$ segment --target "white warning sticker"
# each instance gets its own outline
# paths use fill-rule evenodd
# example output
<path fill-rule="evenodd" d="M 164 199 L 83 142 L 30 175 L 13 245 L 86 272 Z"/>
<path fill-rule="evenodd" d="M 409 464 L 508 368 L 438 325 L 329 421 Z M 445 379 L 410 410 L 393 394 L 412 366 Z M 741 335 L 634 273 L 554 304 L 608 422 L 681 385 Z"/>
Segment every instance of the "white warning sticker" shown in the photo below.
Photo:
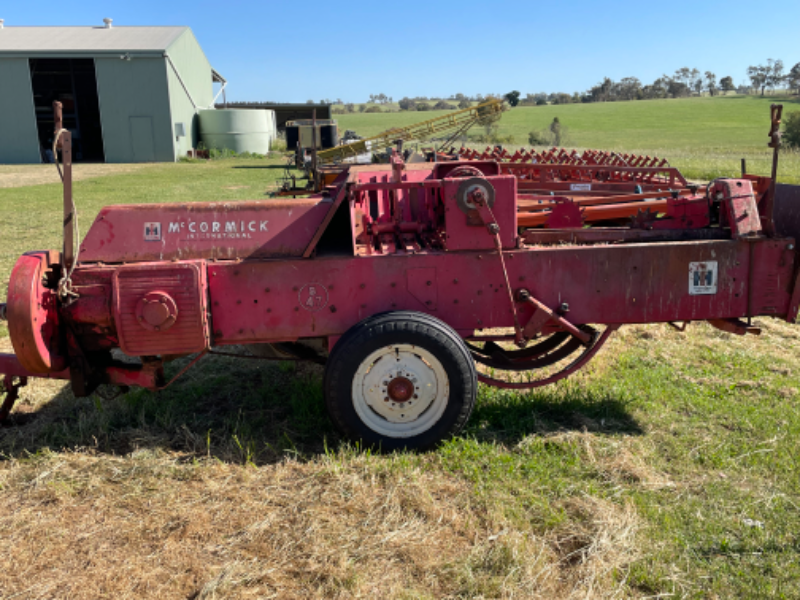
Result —
<path fill-rule="evenodd" d="M 689 262 L 689 295 L 695 295 L 717 294 L 718 282 L 718 261 L 706 261 L 704 262 Z"/>
<path fill-rule="evenodd" d="M 585 184 L 571 184 L 570 186 L 570 190 L 573 191 L 591 191 L 591 184 L 587 183 Z"/>

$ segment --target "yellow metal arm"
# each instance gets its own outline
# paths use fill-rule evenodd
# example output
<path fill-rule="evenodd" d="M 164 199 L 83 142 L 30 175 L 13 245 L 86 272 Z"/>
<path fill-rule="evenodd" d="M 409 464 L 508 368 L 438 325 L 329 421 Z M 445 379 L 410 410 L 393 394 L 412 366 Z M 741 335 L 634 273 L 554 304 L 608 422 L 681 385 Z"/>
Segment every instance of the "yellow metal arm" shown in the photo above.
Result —
<path fill-rule="evenodd" d="M 340 162 L 347 158 L 370 152 L 374 149 L 389 146 L 398 140 L 409 141 L 435 134 L 467 128 L 476 122 L 498 115 L 503 111 L 503 101 L 498 99 L 492 99 L 479 105 L 450 113 L 406 127 L 390 129 L 375 136 L 344 145 L 317 152 L 318 164 L 326 164 Z"/>

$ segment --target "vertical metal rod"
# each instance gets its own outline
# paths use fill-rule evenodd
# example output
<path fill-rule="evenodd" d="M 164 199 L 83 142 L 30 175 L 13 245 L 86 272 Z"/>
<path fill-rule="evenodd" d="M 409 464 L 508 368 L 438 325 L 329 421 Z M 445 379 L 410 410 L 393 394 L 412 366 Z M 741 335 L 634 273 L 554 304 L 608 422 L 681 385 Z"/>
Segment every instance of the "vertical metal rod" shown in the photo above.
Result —
<path fill-rule="evenodd" d="M 764 218 L 762 220 L 763 229 L 767 236 L 772 237 L 775 235 L 774 215 L 774 201 L 779 159 L 779 151 L 781 143 L 781 134 L 780 127 L 783 105 L 779 104 L 771 104 L 771 128 L 769 133 L 770 141 L 767 146 L 773 148 L 773 156 L 770 187 L 766 198 L 764 202 Z"/>
<path fill-rule="evenodd" d="M 741 174 L 742 178 L 744 178 L 747 172 L 746 162 L 746 158 L 742 158 L 741 161 Z"/>
<path fill-rule="evenodd" d="M 317 121 L 316 117 L 317 111 L 313 108 L 312 115 L 312 171 L 314 179 L 314 190 L 319 192 L 317 166 Z"/>
<path fill-rule="evenodd" d="M 56 146 L 56 152 L 59 148 L 62 154 L 63 212 L 63 253 L 62 258 L 64 270 L 68 269 L 74 264 L 74 240 L 72 186 L 72 133 L 68 131 L 58 134 L 63 128 L 63 106 L 58 100 L 53 103 L 54 109 L 55 127 L 54 134 L 58 139 Z M 53 160 L 58 161 L 57 154 Z"/>
<path fill-rule="evenodd" d="M 61 133 L 62 149 L 63 183 L 64 238 L 63 257 L 64 268 L 67 269 L 71 268 L 74 262 L 74 235 L 72 191 L 72 139 L 71 132 L 67 132 Z"/>

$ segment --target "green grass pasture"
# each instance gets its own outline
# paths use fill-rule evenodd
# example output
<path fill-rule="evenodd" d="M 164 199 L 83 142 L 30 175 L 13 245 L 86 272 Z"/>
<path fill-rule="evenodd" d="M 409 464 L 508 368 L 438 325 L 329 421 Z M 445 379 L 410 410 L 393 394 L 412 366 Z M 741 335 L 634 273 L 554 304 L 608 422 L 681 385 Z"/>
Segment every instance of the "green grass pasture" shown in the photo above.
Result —
<path fill-rule="evenodd" d="M 669 159 L 671 164 L 681 169 L 688 178 L 709 180 L 721 176 L 731 176 L 740 173 L 740 158 L 747 158 L 749 172 L 766 175 L 770 173 L 772 150 L 767 148 L 771 103 L 784 103 L 784 112 L 800 111 L 800 103 L 796 98 L 743 96 L 734 96 L 623 102 L 516 107 L 504 113 L 499 123 L 499 135 L 513 135 L 517 146 L 527 146 L 528 131 L 547 129 L 555 116 L 568 128 L 569 136 L 566 145 L 570 147 L 602 149 L 653 155 Z M 365 138 L 390 128 L 409 125 L 445 114 L 451 111 L 413 112 L 336 115 L 340 129 L 354 129 Z M 800 152 L 784 152 L 779 180 L 800 185 Z"/>

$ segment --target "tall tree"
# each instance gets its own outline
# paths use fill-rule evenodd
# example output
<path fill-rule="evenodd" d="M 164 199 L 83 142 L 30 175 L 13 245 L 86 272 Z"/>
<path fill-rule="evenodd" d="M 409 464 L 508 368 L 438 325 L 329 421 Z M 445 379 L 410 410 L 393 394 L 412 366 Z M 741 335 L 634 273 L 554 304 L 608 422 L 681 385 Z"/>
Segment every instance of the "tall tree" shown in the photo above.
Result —
<path fill-rule="evenodd" d="M 720 87 L 722 91 L 727 92 L 735 90 L 735 86 L 733 80 L 731 76 L 727 76 L 720 79 Z"/>
<path fill-rule="evenodd" d="M 771 64 L 766 65 L 752 65 L 748 67 L 747 72 L 748 75 L 754 88 L 761 91 L 761 95 L 764 96 L 765 89 L 768 83 L 768 79 L 772 70 Z"/>
<path fill-rule="evenodd" d="M 641 81 L 635 77 L 625 77 L 615 86 L 616 96 L 621 100 L 633 100 L 637 99 L 642 89 Z"/>
<path fill-rule="evenodd" d="M 514 90 L 504 95 L 504 99 L 508 102 L 510 106 L 515 107 L 519 104 L 520 92 L 516 90 Z"/>
<path fill-rule="evenodd" d="M 590 89 L 588 93 L 594 102 L 600 101 L 601 103 L 609 100 L 615 84 L 609 77 L 605 77 L 601 83 Z"/>
<path fill-rule="evenodd" d="M 794 89 L 800 95 L 800 61 L 790 69 L 790 70 L 786 78 L 786 80 L 789 86 L 790 90 Z"/>
<path fill-rule="evenodd" d="M 696 68 L 692 68 L 690 72 L 690 82 L 689 87 L 695 91 L 698 95 L 702 92 L 703 86 L 703 81 L 700 75 L 700 71 Z"/>
<path fill-rule="evenodd" d="M 706 81 L 706 87 L 710 95 L 713 96 L 715 95 L 717 89 L 716 76 L 713 72 L 707 71 L 704 73 Z"/>
<path fill-rule="evenodd" d="M 768 65 L 769 71 L 767 74 L 767 86 L 773 90 L 784 81 L 784 77 L 783 71 L 784 67 L 783 61 L 779 59 L 774 61 L 772 59 L 768 59 Z"/>

